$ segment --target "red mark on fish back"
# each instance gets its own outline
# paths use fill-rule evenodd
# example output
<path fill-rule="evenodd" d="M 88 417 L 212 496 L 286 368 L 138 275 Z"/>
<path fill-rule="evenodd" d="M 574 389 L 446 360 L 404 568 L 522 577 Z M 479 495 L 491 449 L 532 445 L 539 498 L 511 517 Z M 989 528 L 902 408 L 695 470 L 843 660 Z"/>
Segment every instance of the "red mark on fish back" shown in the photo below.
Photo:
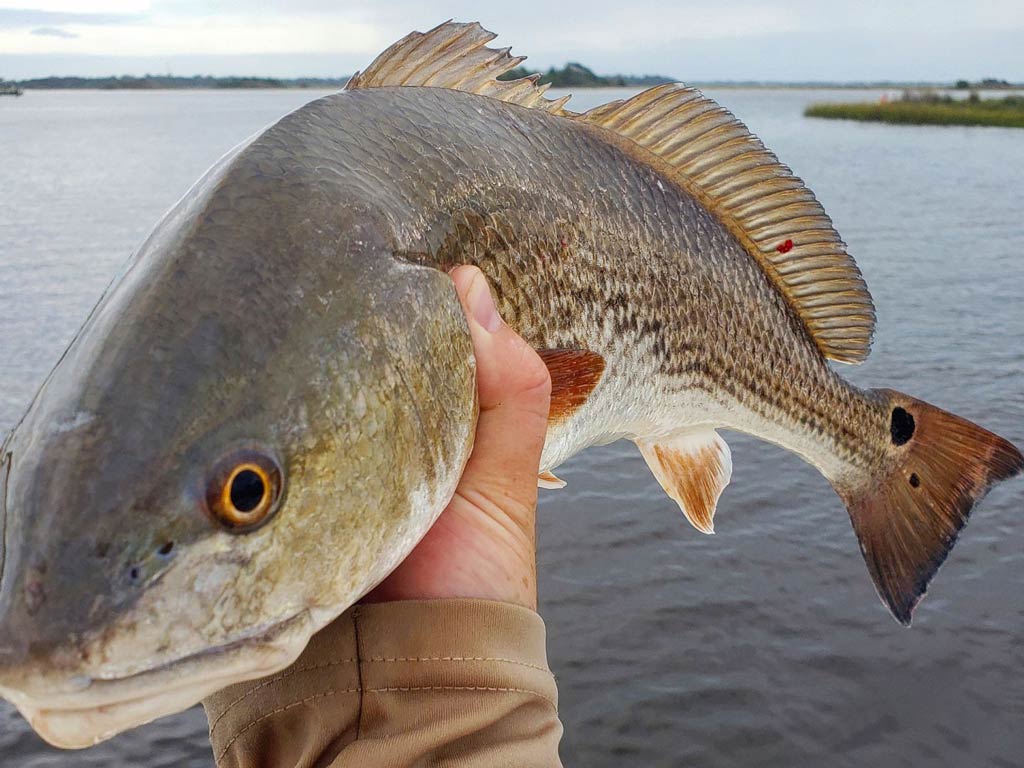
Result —
<path fill-rule="evenodd" d="M 778 245 L 776 249 L 779 253 L 783 254 L 787 253 L 793 249 L 794 244 L 792 239 L 787 239 L 786 241 Z"/>

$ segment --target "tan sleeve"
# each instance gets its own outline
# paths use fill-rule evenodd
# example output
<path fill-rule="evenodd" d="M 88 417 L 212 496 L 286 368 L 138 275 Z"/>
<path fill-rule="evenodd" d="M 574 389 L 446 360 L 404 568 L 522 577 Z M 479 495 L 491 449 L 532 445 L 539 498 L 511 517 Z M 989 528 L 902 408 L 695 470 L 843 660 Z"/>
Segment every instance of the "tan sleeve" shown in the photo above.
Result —
<path fill-rule="evenodd" d="M 219 768 L 322 768 L 428 766 L 499 768 L 503 766 L 559 766 L 558 745 L 562 730 L 557 714 L 557 690 L 546 660 L 544 624 L 539 615 L 519 606 L 482 600 L 436 600 L 357 605 L 316 635 L 294 665 L 271 677 L 233 686 L 205 700 L 215 758 Z"/>

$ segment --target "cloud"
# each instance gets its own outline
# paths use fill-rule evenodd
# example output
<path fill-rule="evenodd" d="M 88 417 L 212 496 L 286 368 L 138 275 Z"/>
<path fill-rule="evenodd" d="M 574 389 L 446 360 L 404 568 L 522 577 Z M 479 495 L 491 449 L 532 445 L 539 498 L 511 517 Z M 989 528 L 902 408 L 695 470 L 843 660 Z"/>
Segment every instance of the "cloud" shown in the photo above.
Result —
<path fill-rule="evenodd" d="M 60 38 L 65 39 L 71 39 L 79 37 L 79 35 L 70 31 L 56 27 L 40 27 L 31 30 L 30 34 L 39 36 Z"/>
<path fill-rule="evenodd" d="M 76 22 L 61 23 L 60 28 L 72 35 L 73 39 L 46 40 L 18 29 L 0 29 L 0 50 L 7 54 L 72 53 L 91 55 L 154 56 L 193 55 L 285 54 L 333 52 L 359 55 L 360 61 L 368 54 L 375 54 L 392 41 L 373 26 L 338 15 L 304 16 L 298 18 L 218 15 L 201 17 L 158 17 L 135 21 L 120 20 L 117 24 L 81 26 Z"/>
<path fill-rule="evenodd" d="M 37 12 L 58 13 L 81 13 L 82 0 L 0 0 L 0 10 L 7 9 L 28 10 Z M 123 14 L 143 13 L 149 10 L 152 4 L 149 0 L 89 0 L 89 7 L 88 14 L 100 14 L 104 13 Z"/>
<path fill-rule="evenodd" d="M 152 56 L 193 72 L 216 66 L 217 73 L 278 75 L 349 72 L 362 67 L 384 47 L 414 29 L 425 30 L 448 18 L 478 21 L 502 35 L 496 45 L 512 45 L 516 54 L 530 54 L 529 66 L 542 68 L 576 59 L 603 73 L 655 72 L 692 79 L 942 79 L 993 73 L 1013 80 L 1024 79 L 1024 59 L 1018 54 L 1024 27 L 1024 3 L 1020 0 L 859 0 L 855 3 L 823 3 L 819 0 L 639 0 L 624 4 L 619 0 L 523 0 L 511 5 L 488 0 L 106 0 L 0 0 L 0 62 L 6 69 L 51 74 L 58 67 L 91 68 L 101 60 L 115 71 L 134 71 Z M 38 33 L 38 29 L 58 29 L 68 34 Z"/>
<path fill-rule="evenodd" d="M 11 9 L 0 7 L 0 30 L 7 29 L 30 29 L 41 26 L 51 26 L 69 24 L 106 26 L 139 21 L 142 17 L 136 14 L 90 13 L 70 12 L 55 12 L 32 9 Z"/>

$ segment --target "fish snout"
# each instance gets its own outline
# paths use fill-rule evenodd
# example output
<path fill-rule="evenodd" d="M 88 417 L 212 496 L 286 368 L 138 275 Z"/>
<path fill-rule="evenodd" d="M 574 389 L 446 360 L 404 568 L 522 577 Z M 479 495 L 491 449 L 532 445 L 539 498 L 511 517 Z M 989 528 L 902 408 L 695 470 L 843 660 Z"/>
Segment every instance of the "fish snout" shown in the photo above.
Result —
<path fill-rule="evenodd" d="M 30 657 L 48 655 L 55 650 L 57 644 L 44 640 L 40 642 L 37 618 L 47 602 L 47 586 L 44 581 L 45 567 L 34 566 L 29 568 L 19 577 L 11 573 L 7 574 L 4 582 L 0 584 L 0 686 L 4 685 L 4 670 L 10 667 L 17 667 L 26 663 Z"/>
<path fill-rule="evenodd" d="M 4 617 L 0 617 L 0 661 L 0 691 L 11 688 L 17 688 L 23 667 L 29 656 L 29 645 L 24 634 L 20 632 Z"/>
<path fill-rule="evenodd" d="M 31 720 L 30 712 L 43 704 L 47 706 L 59 705 L 66 697 L 78 695 L 92 684 L 93 679 L 82 667 L 82 657 L 78 654 L 67 654 L 64 649 L 42 648 L 28 640 L 26 635 L 15 625 L 5 624 L 0 627 L 0 699 L 7 699 Z"/>
<path fill-rule="evenodd" d="M 45 486 L 25 472 L 26 466 L 20 464 L 9 440 L 0 456 L 0 689 L 12 687 L 28 668 L 38 662 L 73 666 L 79 659 L 76 636 L 81 628 L 76 625 L 89 606 L 81 591 L 72 588 L 76 583 L 90 586 L 88 576 L 76 570 L 64 571 L 58 554 L 33 548 L 25 538 L 26 518 L 38 517 L 39 499 L 23 491 L 26 485 Z M 54 540 L 59 538 L 52 527 L 42 533 Z"/>
<path fill-rule="evenodd" d="M 18 630 L 14 625 L 12 605 L 12 589 L 7 585 L 11 579 L 7 576 L 7 539 L 6 534 L 8 522 L 7 503 L 8 480 L 11 466 L 11 455 L 7 448 L 9 437 L 0 450 L 0 686 L 4 681 L 4 670 L 21 663 L 27 655 L 27 642 L 25 633 Z"/>
<path fill-rule="evenodd" d="M 21 576 L 11 573 L 9 568 L 0 587 L 0 688 L 12 685 L 19 672 L 33 657 L 46 656 L 54 651 L 53 643 L 39 641 L 37 619 L 40 611 L 47 602 L 46 588 L 37 569 L 30 568 Z"/>
<path fill-rule="evenodd" d="M 8 530 L 10 523 L 8 508 L 8 500 L 12 459 L 12 455 L 8 448 L 11 438 L 7 438 L 0 452 L 0 686 L 5 685 L 10 675 L 8 671 L 20 667 L 28 657 L 29 633 L 22 620 L 18 618 L 20 601 L 16 599 L 16 590 L 10 554 L 7 550 L 8 546 Z"/>
<path fill-rule="evenodd" d="M 6 560 L 7 498 L 8 477 L 10 472 L 11 460 L 11 455 L 7 448 L 11 437 L 7 437 L 0 447 L 0 591 L 3 587 Z"/>
<path fill-rule="evenodd" d="M 48 586 L 44 583 L 38 568 L 31 567 L 16 576 L 10 572 L 0 588 L 0 695 L 17 704 L 39 690 L 51 691 L 54 679 L 64 681 L 80 679 L 86 657 L 76 638 L 62 622 L 54 621 L 49 609 L 51 601 L 47 597 Z"/>
<path fill-rule="evenodd" d="M 13 622 L 9 621 L 7 616 L 0 616 L 0 688 L 4 687 L 11 683 L 12 671 L 17 669 L 24 663 L 28 656 L 28 643 L 23 632 L 18 631 Z"/>

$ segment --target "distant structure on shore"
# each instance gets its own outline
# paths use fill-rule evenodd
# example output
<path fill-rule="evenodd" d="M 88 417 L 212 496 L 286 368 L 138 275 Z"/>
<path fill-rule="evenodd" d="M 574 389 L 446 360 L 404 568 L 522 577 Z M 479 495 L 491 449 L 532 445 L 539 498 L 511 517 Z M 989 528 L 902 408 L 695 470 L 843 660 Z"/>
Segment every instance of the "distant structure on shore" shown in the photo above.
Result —
<path fill-rule="evenodd" d="M 0 96 L 20 96 L 24 92 L 14 83 L 8 83 L 0 80 Z"/>

